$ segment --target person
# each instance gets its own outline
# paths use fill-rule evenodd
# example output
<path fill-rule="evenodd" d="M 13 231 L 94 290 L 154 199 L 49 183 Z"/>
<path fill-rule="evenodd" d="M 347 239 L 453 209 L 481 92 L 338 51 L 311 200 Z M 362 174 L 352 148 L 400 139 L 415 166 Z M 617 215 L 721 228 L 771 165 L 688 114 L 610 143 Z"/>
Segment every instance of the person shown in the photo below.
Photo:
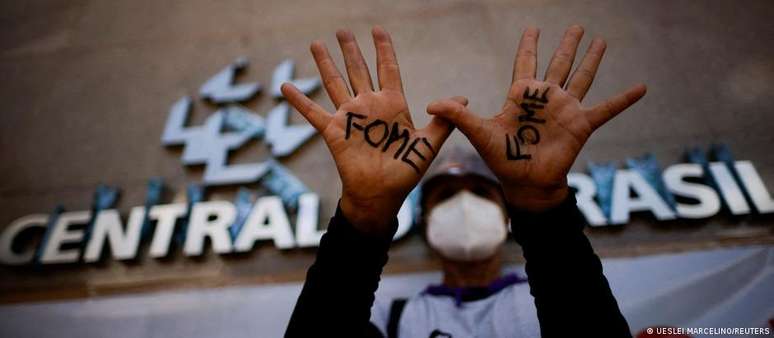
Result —
<path fill-rule="evenodd" d="M 371 321 L 386 337 L 427 337 L 426 332 L 434 332 L 439 336 L 459 336 L 460 327 L 475 327 L 482 316 L 489 318 L 491 323 L 507 323 L 507 329 L 512 337 L 535 337 L 539 335 L 537 318 L 526 281 L 523 277 L 514 273 L 502 274 L 502 250 L 509 230 L 506 205 L 496 178 L 477 154 L 461 147 L 456 147 L 439 156 L 430 167 L 421 186 L 421 215 L 418 224 L 426 242 L 441 260 L 442 274 L 442 284 L 428 286 L 424 291 L 408 299 L 400 298 L 389 301 L 377 299 L 372 309 Z M 492 330 L 498 326 L 487 325 L 477 328 L 477 336 L 483 337 L 498 336 Z M 504 327 L 497 327 L 502 332 Z"/>
<path fill-rule="evenodd" d="M 538 29 L 528 28 L 523 33 L 515 60 L 512 80 L 503 109 L 492 118 L 483 118 L 467 109 L 467 98 L 457 96 L 432 102 L 426 110 L 433 117 L 425 128 L 414 127 L 404 96 L 400 74 L 391 39 L 385 30 L 377 26 L 372 31 L 376 52 L 379 90 L 374 88 L 368 69 L 352 33 L 342 30 L 336 34 L 342 50 L 352 93 L 321 42 L 312 42 L 311 49 L 325 87 L 337 111 L 331 115 L 288 82 L 281 87 L 283 95 L 321 134 L 332 155 L 342 182 L 341 199 L 318 249 L 316 259 L 310 268 L 285 333 L 285 337 L 384 337 L 387 333 L 370 322 L 371 310 L 392 237 L 397 228 L 397 213 L 406 196 L 418 183 L 455 127 L 464 134 L 497 179 L 511 226 L 511 237 L 522 246 L 528 283 L 542 337 L 566 337 L 580 335 L 603 337 L 632 337 L 603 273 L 601 263 L 583 232 L 585 221 L 568 186 L 566 177 L 574 160 L 593 131 L 640 99 L 646 92 L 645 85 L 637 85 L 590 108 L 581 107 L 581 102 L 590 87 L 605 49 L 604 40 L 594 38 L 576 71 L 570 73 L 583 30 L 579 25 L 568 28 L 548 67 L 543 81 L 536 78 Z M 468 306 L 457 307 L 455 312 L 443 312 L 428 308 L 425 317 L 402 315 L 397 337 L 519 337 L 518 317 L 492 305 L 473 314 Z M 423 324 L 405 319 L 425 318 L 433 322 Z M 453 236 L 442 229 L 437 236 Z M 464 325 L 456 320 L 471 320 Z"/>

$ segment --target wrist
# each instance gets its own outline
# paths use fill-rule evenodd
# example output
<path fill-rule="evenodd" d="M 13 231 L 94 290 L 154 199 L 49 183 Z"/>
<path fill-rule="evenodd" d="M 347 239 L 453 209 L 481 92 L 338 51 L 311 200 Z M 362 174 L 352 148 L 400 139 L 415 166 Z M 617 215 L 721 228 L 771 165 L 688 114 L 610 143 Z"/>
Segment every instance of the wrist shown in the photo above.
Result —
<path fill-rule="evenodd" d="M 340 203 L 342 215 L 360 232 L 370 236 L 391 237 L 396 230 L 394 224 L 400 205 L 388 200 L 367 200 L 359 199 L 343 194 Z"/>
<path fill-rule="evenodd" d="M 510 206 L 522 210 L 533 212 L 541 212 L 555 207 L 561 204 L 567 197 L 570 191 L 565 181 L 561 184 L 554 187 L 539 187 L 516 185 L 503 185 L 503 191 L 505 199 Z"/>

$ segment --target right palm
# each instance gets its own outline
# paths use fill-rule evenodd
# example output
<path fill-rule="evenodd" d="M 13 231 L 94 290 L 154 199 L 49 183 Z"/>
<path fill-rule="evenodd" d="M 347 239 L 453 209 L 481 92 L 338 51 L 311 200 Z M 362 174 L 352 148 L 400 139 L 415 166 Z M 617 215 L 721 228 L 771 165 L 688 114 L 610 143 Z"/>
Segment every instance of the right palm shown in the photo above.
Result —
<path fill-rule="evenodd" d="M 594 130 L 641 98 L 645 92 L 645 85 L 639 85 L 592 108 L 581 108 L 581 102 L 590 86 L 605 49 L 604 41 L 597 39 L 593 41 L 583 61 L 564 88 L 583 30 L 577 25 L 568 29 L 548 68 L 544 81 L 535 80 L 538 30 L 527 29 L 522 38 L 516 58 L 512 85 L 502 111 L 492 118 L 482 119 L 461 106 L 449 108 L 449 103 L 429 107 L 428 112 L 449 119 L 465 134 L 501 182 L 507 197 L 512 196 L 519 203 L 528 208 L 555 204 L 566 196 L 567 186 L 567 175 L 576 157 Z"/>

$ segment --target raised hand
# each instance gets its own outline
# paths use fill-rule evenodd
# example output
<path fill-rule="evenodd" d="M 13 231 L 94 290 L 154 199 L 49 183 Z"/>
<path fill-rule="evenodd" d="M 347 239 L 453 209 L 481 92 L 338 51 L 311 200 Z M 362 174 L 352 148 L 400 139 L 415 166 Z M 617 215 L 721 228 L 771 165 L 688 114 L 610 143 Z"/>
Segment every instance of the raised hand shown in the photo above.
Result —
<path fill-rule="evenodd" d="M 507 200 L 514 206 L 528 210 L 541 211 L 557 205 L 566 197 L 568 190 L 566 177 L 575 159 L 592 132 L 640 99 L 646 93 L 646 86 L 639 84 L 591 108 L 582 107 L 581 102 L 591 85 L 607 45 L 600 39 L 594 39 L 580 64 L 567 82 L 578 46 L 583 34 L 583 27 L 571 26 L 567 30 L 549 65 L 543 81 L 536 80 L 538 29 L 530 28 L 523 33 L 514 64 L 512 84 L 501 112 L 491 118 L 483 119 L 468 110 L 465 106 L 448 100 L 432 103 L 428 108 L 428 113 L 446 118 L 457 126 L 467 137 L 501 182 Z"/>
<path fill-rule="evenodd" d="M 389 34 L 380 27 L 374 27 L 372 33 L 377 55 L 378 90 L 374 89 L 368 68 L 352 32 L 341 30 L 336 34 L 343 53 L 352 93 L 322 42 L 316 41 L 310 46 L 326 90 L 337 110 L 334 115 L 329 113 L 289 83 L 283 84 L 282 93 L 293 106 L 320 132 L 332 154 L 342 181 L 343 190 L 340 205 L 345 217 L 363 232 L 386 236 L 395 230 L 390 228 L 391 222 L 408 193 L 418 182 L 454 127 L 444 119 L 435 117 L 424 129 L 415 129 L 404 95 L 398 65 Z M 464 106 L 467 102 L 465 98 L 455 97 L 440 102 Z"/>

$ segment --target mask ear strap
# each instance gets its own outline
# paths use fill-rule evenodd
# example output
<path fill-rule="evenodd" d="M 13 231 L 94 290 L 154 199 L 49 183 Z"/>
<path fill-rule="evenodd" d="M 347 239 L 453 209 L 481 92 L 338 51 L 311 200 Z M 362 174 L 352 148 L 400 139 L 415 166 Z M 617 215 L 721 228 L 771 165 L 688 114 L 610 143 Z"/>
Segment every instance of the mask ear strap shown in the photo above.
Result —
<path fill-rule="evenodd" d="M 427 229 L 428 223 L 427 223 L 429 216 L 431 210 L 427 209 L 423 201 L 419 203 L 421 209 L 418 217 L 417 217 L 415 226 L 417 226 L 421 236 L 426 242 L 428 242 L 427 237 Z"/>
<path fill-rule="evenodd" d="M 390 309 L 389 318 L 387 326 L 387 338 L 397 338 L 398 334 L 399 322 L 403 311 L 407 301 L 407 299 L 403 298 L 398 298 L 393 300 Z"/>

